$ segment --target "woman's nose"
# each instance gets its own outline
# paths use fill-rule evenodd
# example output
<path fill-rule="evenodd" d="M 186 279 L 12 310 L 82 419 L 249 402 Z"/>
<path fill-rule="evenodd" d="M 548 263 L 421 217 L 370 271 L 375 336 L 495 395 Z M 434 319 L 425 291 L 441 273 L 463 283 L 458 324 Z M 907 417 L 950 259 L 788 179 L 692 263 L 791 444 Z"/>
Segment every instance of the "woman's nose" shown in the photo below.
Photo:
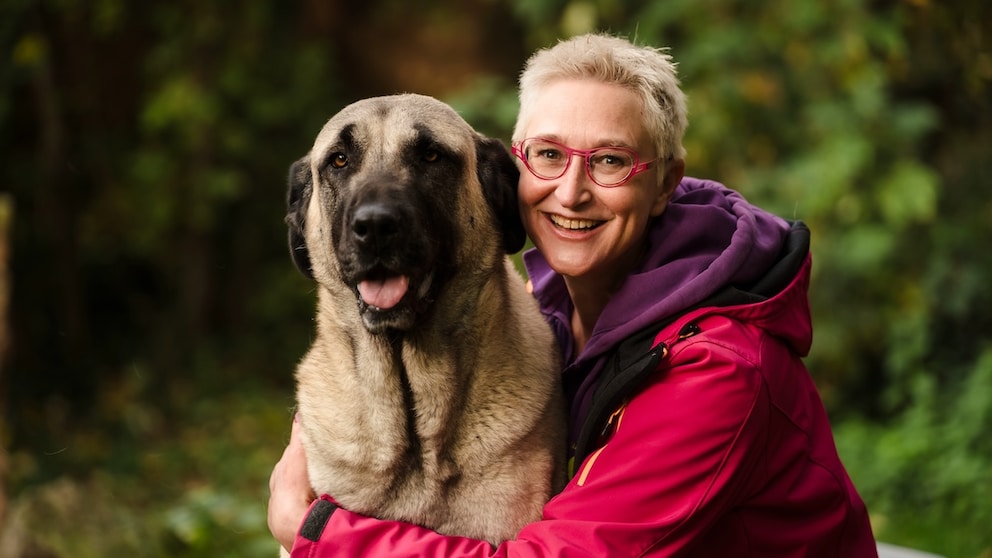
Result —
<path fill-rule="evenodd" d="M 592 198 L 591 188 L 595 187 L 586 171 L 585 160 L 577 155 L 573 155 L 573 159 L 570 163 L 563 176 L 559 178 L 555 191 L 555 195 L 563 207 L 572 208 L 580 205 Z"/>

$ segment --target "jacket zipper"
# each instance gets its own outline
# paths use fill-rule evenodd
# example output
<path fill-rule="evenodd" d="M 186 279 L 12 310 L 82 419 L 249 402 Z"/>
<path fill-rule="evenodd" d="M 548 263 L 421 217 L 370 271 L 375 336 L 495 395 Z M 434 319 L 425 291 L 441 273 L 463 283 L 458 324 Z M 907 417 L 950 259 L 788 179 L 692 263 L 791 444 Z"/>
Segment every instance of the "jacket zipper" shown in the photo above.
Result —
<path fill-rule="evenodd" d="M 608 435 L 612 438 L 619 428 L 629 400 L 625 399 L 621 404 L 608 418 L 600 434 L 601 438 Z M 576 479 L 577 486 L 584 485 L 592 468 L 599 456 L 609 443 L 608 440 L 587 458 Z M 675 343 L 699 334 L 702 330 L 696 322 L 689 322 L 679 330 Z M 667 358 L 669 351 L 669 345 L 661 341 L 654 350 L 660 349 L 662 353 L 661 360 Z"/>
<path fill-rule="evenodd" d="M 604 436 L 612 430 L 614 434 L 619 427 L 628 402 L 625 401 L 617 410 L 612 413 L 608 419 L 606 424 L 603 429 L 602 434 Z M 585 464 L 576 481 L 578 486 L 583 486 L 590 471 L 593 465 L 598 458 L 601 452 L 605 449 L 609 442 L 604 444 L 586 459 Z M 616 423 L 614 427 L 614 420 Z"/>

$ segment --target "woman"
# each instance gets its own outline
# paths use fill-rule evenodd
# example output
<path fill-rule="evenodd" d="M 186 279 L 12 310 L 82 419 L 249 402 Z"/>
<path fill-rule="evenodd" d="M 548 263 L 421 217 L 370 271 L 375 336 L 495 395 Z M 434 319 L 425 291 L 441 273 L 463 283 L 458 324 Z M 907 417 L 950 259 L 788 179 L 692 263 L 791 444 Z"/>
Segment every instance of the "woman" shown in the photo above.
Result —
<path fill-rule="evenodd" d="M 294 556 L 543 556 L 877 557 L 866 510 L 839 460 L 823 405 L 801 360 L 811 346 L 811 326 L 806 292 L 810 268 L 807 228 L 766 213 L 717 183 L 683 177 L 686 107 L 669 55 L 605 35 L 586 35 L 536 53 L 528 62 L 520 83 L 520 112 L 513 136 L 513 153 L 521 160 L 520 207 L 526 230 L 537 248 L 524 255 L 536 298 L 558 337 L 566 364 L 563 376 L 571 406 L 570 435 L 575 469 L 568 486 L 545 506 L 544 517 L 495 549 L 483 541 L 444 536 L 416 526 L 368 518 L 335 508 L 327 495 L 311 503 L 302 449 L 295 435 L 271 478 L 270 529 Z"/>

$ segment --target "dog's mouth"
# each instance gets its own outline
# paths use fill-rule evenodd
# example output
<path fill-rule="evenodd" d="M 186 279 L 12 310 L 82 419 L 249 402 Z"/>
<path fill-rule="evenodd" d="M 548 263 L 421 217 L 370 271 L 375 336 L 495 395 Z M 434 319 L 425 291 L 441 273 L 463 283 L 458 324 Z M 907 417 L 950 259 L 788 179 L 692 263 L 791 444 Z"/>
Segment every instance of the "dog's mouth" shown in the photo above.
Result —
<path fill-rule="evenodd" d="M 400 274 L 381 267 L 377 267 L 364 274 L 363 278 L 358 281 L 355 287 L 356 295 L 359 301 L 360 309 L 363 313 L 386 313 L 406 307 L 419 308 L 428 297 L 433 277 L 432 273 L 419 280 L 408 275 Z"/>
<path fill-rule="evenodd" d="M 370 310 L 379 311 L 392 309 L 401 302 L 409 290 L 410 280 L 408 276 L 390 274 L 384 270 L 376 270 L 358 283 L 357 288 L 359 298 Z"/>

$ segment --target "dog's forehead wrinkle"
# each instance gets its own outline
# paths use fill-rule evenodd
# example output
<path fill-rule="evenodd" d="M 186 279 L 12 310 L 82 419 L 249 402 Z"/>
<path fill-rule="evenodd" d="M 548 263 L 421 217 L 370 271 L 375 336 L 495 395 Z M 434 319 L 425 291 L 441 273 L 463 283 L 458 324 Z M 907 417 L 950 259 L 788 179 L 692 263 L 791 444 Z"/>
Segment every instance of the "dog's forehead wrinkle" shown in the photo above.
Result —
<path fill-rule="evenodd" d="M 473 132 L 471 128 L 457 112 L 449 106 L 433 98 L 415 94 L 403 94 L 359 100 L 345 107 L 327 122 L 315 141 L 314 152 L 321 157 L 326 157 L 336 145 L 343 144 L 358 149 L 375 158 L 384 158 L 408 148 L 412 145 L 422 145 L 426 142 L 442 145 L 452 151 L 466 156 L 466 146 L 472 145 Z M 376 138 L 373 143 L 369 138 Z"/>
<path fill-rule="evenodd" d="M 456 128 L 445 129 L 434 124 L 429 124 L 421 122 L 414 125 L 415 134 L 412 145 L 442 147 L 446 150 L 465 157 L 468 153 L 468 147 L 473 144 L 465 138 L 469 137 L 463 131 Z"/>
<path fill-rule="evenodd" d="M 341 151 L 347 154 L 353 153 L 357 150 L 364 151 L 363 144 L 367 142 L 367 134 L 362 130 L 360 122 L 346 122 L 340 125 L 332 120 L 323 128 L 314 144 L 312 151 L 313 164 L 320 166 L 332 153 Z"/>
<path fill-rule="evenodd" d="M 383 123 L 386 128 L 387 135 L 408 141 L 427 142 L 443 145 L 450 150 L 460 152 L 464 151 L 464 146 L 471 144 L 466 140 L 471 137 L 472 130 L 466 122 L 449 106 L 432 98 L 412 95 L 402 98 L 407 102 L 396 104 L 389 116 Z"/>

